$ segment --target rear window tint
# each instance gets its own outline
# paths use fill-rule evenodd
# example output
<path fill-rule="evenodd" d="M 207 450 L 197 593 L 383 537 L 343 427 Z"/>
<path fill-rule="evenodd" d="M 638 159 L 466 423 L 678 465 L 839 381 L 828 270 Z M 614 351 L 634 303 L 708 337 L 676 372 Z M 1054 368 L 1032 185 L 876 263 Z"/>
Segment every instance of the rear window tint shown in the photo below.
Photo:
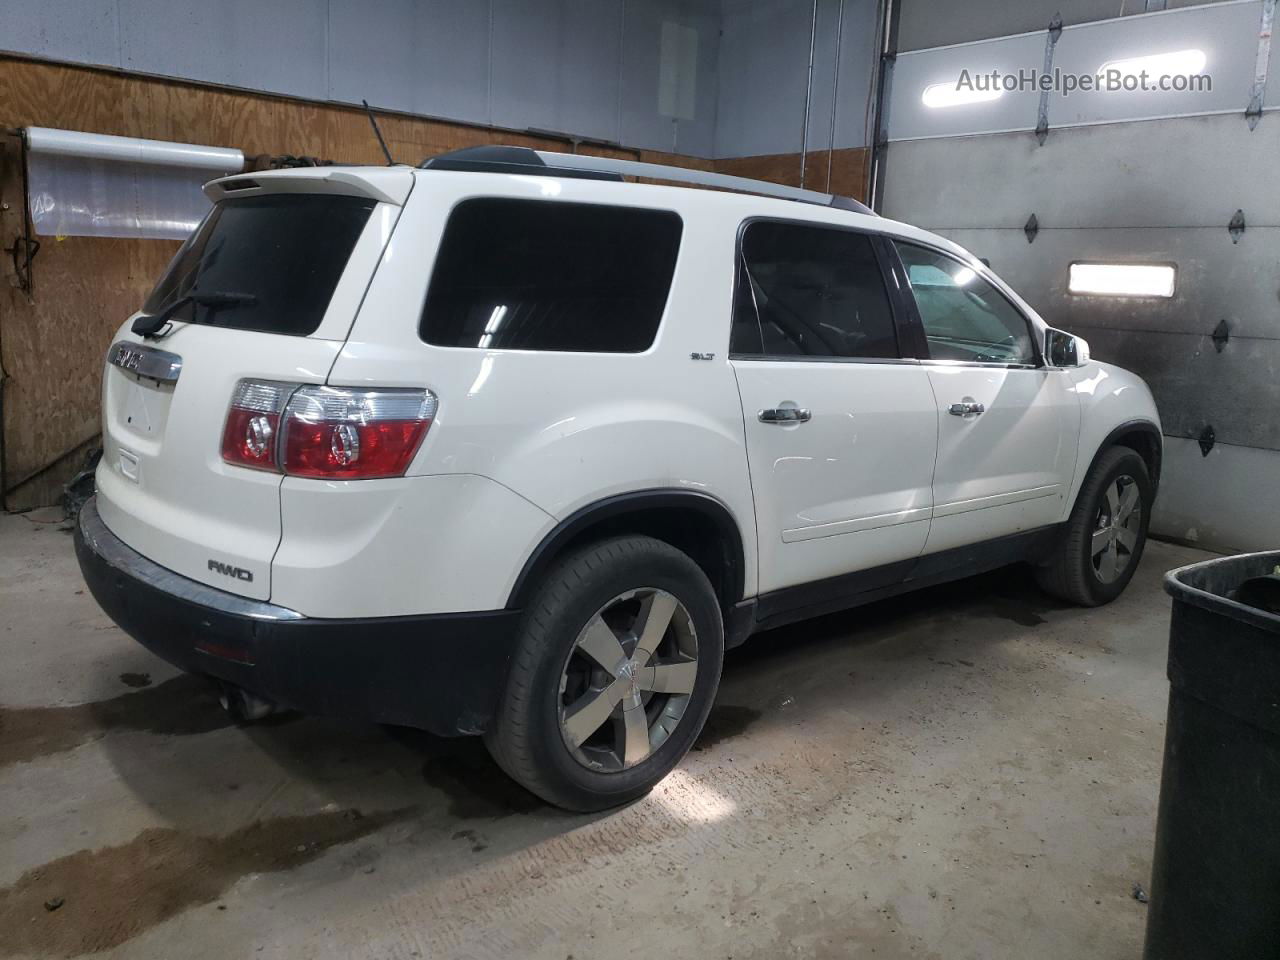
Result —
<path fill-rule="evenodd" d="M 631 353 L 644 351 L 652 345 L 667 301 L 682 231 L 681 219 L 673 212 L 588 204 L 484 198 L 464 201 L 453 210 L 445 229 L 420 324 L 420 338 L 435 346 L 580 352 Z"/>
<path fill-rule="evenodd" d="M 373 200 L 353 197 L 294 193 L 221 200 L 181 248 L 142 309 L 152 315 L 183 298 L 229 294 L 231 300 L 221 303 L 190 302 L 177 310 L 173 319 L 219 327 L 304 336 L 313 333 L 321 322 L 350 255 L 376 204 Z"/>
<path fill-rule="evenodd" d="M 792 222 L 758 221 L 748 224 L 742 236 L 730 352 L 738 356 L 878 359 L 899 357 L 894 318 L 875 251 L 869 236 L 853 231 Z"/>

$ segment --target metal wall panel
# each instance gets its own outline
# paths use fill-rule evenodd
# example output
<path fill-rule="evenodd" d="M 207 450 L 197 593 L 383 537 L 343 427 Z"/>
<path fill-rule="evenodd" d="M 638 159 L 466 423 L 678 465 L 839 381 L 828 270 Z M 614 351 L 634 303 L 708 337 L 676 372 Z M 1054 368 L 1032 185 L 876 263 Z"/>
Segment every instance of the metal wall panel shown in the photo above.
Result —
<path fill-rule="evenodd" d="M 804 115 L 814 3 L 810 0 L 726 0 L 723 6 L 716 144 L 717 157 L 738 157 L 800 152 L 804 139 Z M 842 0 L 818 0 L 807 144 L 810 151 L 866 146 L 864 127 L 872 72 L 876 62 L 876 0 L 843 0 L 843 21 L 841 17 Z M 834 143 L 832 134 L 833 94 L 836 98 Z"/>
<path fill-rule="evenodd" d="M 716 156 L 727 157 L 799 152 L 801 148 L 803 111 L 806 86 L 812 6 L 811 0 L 726 0 L 721 34 L 719 96 L 717 109 Z"/>
<path fill-rule="evenodd" d="M 120 57 L 119 65 L 124 69 L 319 99 L 327 98 L 327 0 L 274 0 L 270 3 L 243 0 L 118 0 Z"/>
<path fill-rule="evenodd" d="M 0 50 L 305 98 L 358 104 L 364 98 L 377 107 L 480 124 L 559 131 L 571 135 L 620 141 L 628 147 L 714 155 L 720 0 L 269 0 L 14 0 L 0 4 Z M 694 116 L 674 124 L 660 113 L 657 95 L 661 25 L 667 19 L 697 32 Z M 798 142 L 800 104 L 792 112 Z M 803 83 L 803 62 L 796 69 Z"/>
<path fill-rule="evenodd" d="M 906 51 L 984 39 L 1043 29 L 1055 14 L 1059 12 L 1067 25 L 1144 13 L 1147 5 L 1141 0 L 1022 0 L 1014 4 L 1004 0 L 929 0 L 929 2 L 907 2 L 903 4 L 899 32 L 899 50 Z M 1168 0 L 1166 6 L 1171 9 L 1217 2 L 1222 0 Z"/>
<path fill-rule="evenodd" d="M 1153 512 L 1151 529 L 1156 534 L 1228 551 L 1275 548 L 1280 542 L 1280 510 L 1275 510 L 1275 491 L 1280 488 L 1280 453 L 1218 444 L 1205 457 L 1194 440 L 1165 439 L 1161 488 Z"/>
<path fill-rule="evenodd" d="M 836 71 L 837 25 L 840 19 L 840 0 L 820 1 L 817 6 L 816 33 L 814 39 L 814 63 L 808 123 L 807 144 L 809 150 L 826 150 L 831 143 L 831 122 Z M 802 70 L 807 71 L 808 48 L 807 43 L 813 10 L 812 4 L 807 4 L 802 16 L 791 24 L 790 31 L 803 35 L 806 42 Z M 798 110 L 791 115 L 803 119 L 804 95 L 802 94 Z M 794 143 L 797 134 L 790 133 L 790 142 Z M 847 112 L 853 113 L 854 105 L 849 104 Z M 847 37 L 848 26 L 841 26 Z"/>
<path fill-rule="evenodd" d="M 878 12 L 876 0 L 843 0 L 843 19 L 840 0 L 823 0 L 819 4 L 808 143 L 810 150 L 841 149 L 867 146 L 871 120 L 868 104 L 873 69 L 877 63 L 875 26 Z M 791 28 L 802 32 L 808 21 L 808 11 L 802 21 Z M 834 143 L 832 139 L 833 108 L 835 115 Z M 841 32 L 837 44 L 837 26 Z"/>
<path fill-rule="evenodd" d="M 531 128 L 578 134 L 611 141 L 620 140 L 619 109 L 619 66 L 621 59 L 622 0 L 555 0 L 548 4 L 530 4 L 522 0 L 494 0 L 491 65 L 491 119 L 494 124 L 520 129 Z"/>
<path fill-rule="evenodd" d="M 861 148 L 869 145 L 872 139 L 870 127 L 874 120 L 874 106 L 868 104 L 873 82 L 873 76 L 878 70 L 878 39 L 875 29 L 878 0 L 844 0 L 844 11 L 842 37 L 840 45 L 840 61 L 835 148 Z"/>
<path fill-rule="evenodd" d="M 1276 24 L 1273 22 L 1273 35 L 1270 39 L 1270 51 L 1268 69 L 1269 82 L 1264 95 L 1264 107 L 1272 109 L 1280 108 L 1280 42 L 1274 35 Z"/>
<path fill-rule="evenodd" d="M 891 143 L 887 153 L 886 208 L 904 219 L 936 227 L 1021 227 L 1035 211 L 1042 228 L 1207 227 L 1225 228 L 1236 208 L 1244 208 L 1249 226 L 1280 225 L 1280 191 L 1258 188 L 1276 177 L 1276 157 L 1280 156 L 1280 117 L 1267 117 L 1251 132 L 1241 113 L 1235 114 L 1082 127 L 1052 132 L 1043 147 L 1028 133 L 969 138 L 961 144 L 945 139 Z"/>
<path fill-rule="evenodd" d="M 1208 6 L 1174 10 L 1064 28 L 1054 49 L 1053 67 L 1066 73 L 1093 74 L 1104 62 L 1197 48 L 1206 54 L 1205 72 L 1212 77 L 1212 90 L 1196 92 L 1077 92 L 1067 97 L 1055 91 L 1048 96 L 1048 125 L 1052 129 L 1076 125 L 1221 112 L 1244 112 L 1253 78 L 1262 0 L 1228 0 Z M 1043 69 L 1047 31 L 899 54 L 893 67 L 888 116 L 889 135 L 892 140 L 955 136 L 1036 129 L 1041 95 L 1031 88 L 1004 92 L 998 99 L 943 108 L 929 108 L 921 100 L 925 87 L 935 83 L 955 83 L 965 69 L 973 76 L 995 70 L 1006 75 Z"/>
<path fill-rule="evenodd" d="M 489 61 L 490 3 L 486 0 L 379 0 L 375 16 L 365 0 L 330 0 L 329 41 L 329 99 L 356 104 L 366 98 L 374 107 L 473 122 L 489 122 Z"/>
<path fill-rule="evenodd" d="M 119 67 L 119 44 L 116 0 L 43 0 L 38 4 L 7 0 L 0 4 L 0 48 L 27 53 L 45 58 L 70 60 Z"/>
<path fill-rule="evenodd" d="M 709 157 L 714 155 L 717 98 L 720 13 L 717 0 L 650 0 L 646 2 L 628 1 L 624 11 L 622 66 L 622 141 L 627 144 L 691 155 Z M 691 119 L 664 115 L 660 108 L 659 95 L 663 25 L 668 22 L 697 32 L 696 55 L 692 80 L 681 76 L 681 84 L 693 82 L 693 115 Z"/>

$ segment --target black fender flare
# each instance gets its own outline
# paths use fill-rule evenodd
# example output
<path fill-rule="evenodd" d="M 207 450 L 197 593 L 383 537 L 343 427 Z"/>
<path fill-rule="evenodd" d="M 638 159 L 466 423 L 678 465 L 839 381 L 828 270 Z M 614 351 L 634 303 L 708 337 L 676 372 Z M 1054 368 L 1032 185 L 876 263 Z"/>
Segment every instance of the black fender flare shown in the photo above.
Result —
<path fill-rule="evenodd" d="M 541 577 L 567 544 L 594 526 L 633 514 L 669 511 L 696 511 L 712 521 L 720 535 L 724 549 L 723 602 L 727 608 L 742 598 L 745 584 L 745 555 L 742 535 L 734 516 L 722 501 L 704 492 L 680 489 L 657 488 L 625 493 L 598 500 L 577 510 L 559 522 L 530 553 L 512 587 L 506 609 L 522 609 Z"/>

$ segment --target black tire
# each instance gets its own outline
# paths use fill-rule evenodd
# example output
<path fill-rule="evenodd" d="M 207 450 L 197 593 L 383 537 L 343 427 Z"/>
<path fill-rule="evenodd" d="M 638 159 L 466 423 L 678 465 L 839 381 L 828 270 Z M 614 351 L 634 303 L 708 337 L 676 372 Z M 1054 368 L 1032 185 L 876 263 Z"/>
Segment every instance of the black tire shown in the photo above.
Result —
<path fill-rule="evenodd" d="M 1130 447 L 1114 446 L 1100 453 L 1089 471 L 1078 495 L 1063 535 L 1048 561 L 1036 572 L 1041 589 L 1054 596 L 1082 606 L 1096 606 L 1111 602 L 1124 591 L 1139 564 L 1145 545 L 1153 495 L 1149 474 L 1143 458 Z M 1123 567 L 1111 581 L 1098 568 L 1101 558 L 1095 559 L 1092 539 L 1101 522 L 1104 526 L 1111 510 L 1106 502 L 1108 491 L 1119 482 L 1127 489 L 1124 478 L 1129 478 L 1138 491 L 1136 542 L 1131 549 L 1117 547 L 1117 555 L 1123 558 Z"/>
<path fill-rule="evenodd" d="M 718 600 L 704 572 L 684 553 L 661 541 L 642 536 L 626 536 L 594 543 L 565 556 L 547 575 L 525 612 L 502 699 L 484 741 L 496 762 L 515 780 L 548 802 L 573 811 L 598 811 L 640 798 L 673 769 L 696 741 L 714 700 L 723 662 L 723 624 Z M 646 758 L 630 766 L 608 771 L 587 767 L 567 742 L 560 723 L 565 694 L 561 682 L 580 635 L 597 614 L 619 596 L 636 589 L 663 591 L 683 606 L 680 622 L 695 631 L 697 668 L 691 692 L 674 727 Z M 621 722 L 613 714 L 607 724 Z"/>

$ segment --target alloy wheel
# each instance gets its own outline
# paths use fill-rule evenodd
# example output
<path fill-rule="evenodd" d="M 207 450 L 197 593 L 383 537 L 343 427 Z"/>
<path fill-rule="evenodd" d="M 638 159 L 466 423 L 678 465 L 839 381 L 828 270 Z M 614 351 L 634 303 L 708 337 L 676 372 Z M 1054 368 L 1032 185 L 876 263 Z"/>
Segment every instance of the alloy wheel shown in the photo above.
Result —
<path fill-rule="evenodd" d="M 1094 572 L 1101 583 L 1112 584 L 1123 575 L 1131 564 L 1139 542 L 1142 520 L 1142 507 L 1140 489 L 1134 478 L 1126 474 L 1118 477 L 1107 487 L 1098 508 L 1091 545 L 1091 560 Z"/>
<path fill-rule="evenodd" d="M 697 636 L 690 613 L 674 595 L 656 588 L 639 588 L 620 594 L 604 605 L 588 622 L 577 637 L 563 666 L 560 684 L 559 719 L 562 738 L 576 761 L 595 771 L 614 772 L 629 768 L 645 760 L 666 741 L 684 716 L 694 690 L 698 672 Z"/>

